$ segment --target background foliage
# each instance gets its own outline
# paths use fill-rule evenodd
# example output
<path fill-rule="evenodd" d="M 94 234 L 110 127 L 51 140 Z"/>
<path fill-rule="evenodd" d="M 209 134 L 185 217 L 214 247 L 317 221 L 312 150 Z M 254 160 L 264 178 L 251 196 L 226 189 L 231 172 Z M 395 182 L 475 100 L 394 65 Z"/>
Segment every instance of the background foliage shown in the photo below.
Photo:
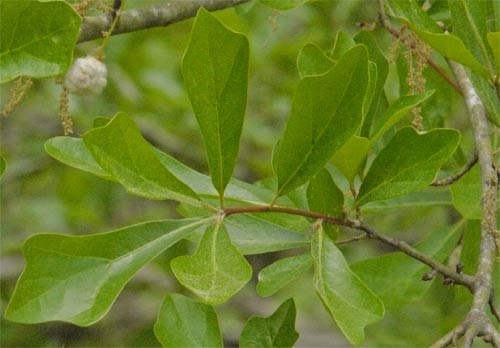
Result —
<path fill-rule="evenodd" d="M 1 251 L 1 310 L 3 314 L 23 264 L 21 249 L 23 241 L 33 234 L 50 232 L 78 235 L 107 231 L 143 221 L 179 217 L 175 203 L 156 202 L 129 195 L 119 186 L 56 162 L 44 150 L 45 140 L 63 134 L 57 116 L 60 87 L 51 80 L 37 82 L 21 105 L 7 118 L 2 120 L 2 153 L 9 165 L 2 182 Z M 235 176 L 250 183 L 272 175 L 271 152 L 283 129 L 291 108 L 291 100 L 300 78 L 296 63 L 301 48 L 311 41 L 325 51 L 332 50 L 336 37 L 358 32 L 360 22 L 369 24 L 377 20 L 377 1 L 312 1 L 293 10 L 278 12 L 254 1 L 237 8 L 217 12 L 216 16 L 232 28 L 248 35 L 250 47 L 248 102 Z M 203 143 L 182 78 L 181 59 L 188 42 L 193 19 L 164 28 L 159 28 L 113 37 L 107 45 L 106 53 L 109 72 L 109 85 L 100 97 L 72 97 L 70 106 L 77 136 L 91 128 L 95 116 L 110 116 L 121 110 L 131 115 L 148 141 L 197 170 L 207 173 Z M 378 270 L 413 262 L 413 274 L 384 273 L 387 290 L 377 295 L 388 300 L 385 319 L 367 328 L 366 346 L 419 346 L 451 329 L 468 310 L 469 295 L 460 288 L 443 286 L 441 282 L 423 283 L 418 281 L 427 268 L 397 253 L 390 254 L 375 265 L 363 261 L 389 250 L 368 240 L 341 248 L 349 263 L 360 261 L 354 268 L 367 284 L 376 284 L 383 278 L 371 277 L 374 266 Z M 107 316 L 95 326 L 85 328 L 59 323 L 28 325 L 15 324 L 2 319 L 2 345 L 31 347 L 76 346 L 160 346 L 152 331 L 157 312 L 165 292 L 188 293 L 172 276 L 169 264 L 172 257 L 193 252 L 195 244 L 182 239 L 142 271 L 128 284 Z M 297 315 L 298 347 L 342 346 L 348 344 L 317 300 L 312 283 L 313 273 L 309 271 L 270 298 L 259 298 L 255 292 L 258 271 L 275 260 L 300 254 L 301 249 L 248 258 L 254 269 L 254 279 L 230 301 L 217 309 L 226 346 L 235 346 L 244 323 L 252 315 L 286 315 L 292 307 L 286 299 L 294 296 Z M 480 230 L 474 221 L 458 227 L 453 225 L 461 214 L 476 219 L 478 213 L 466 206 L 468 199 L 452 188 L 451 193 L 446 189 L 436 189 L 432 196 L 414 195 L 427 203 L 405 209 L 405 201 L 396 199 L 362 207 L 370 225 L 387 232 L 397 232 L 400 238 L 414 243 L 431 236 L 418 247 L 431 255 L 448 255 L 458 237 L 457 228 L 466 228 L 472 235 Z M 461 149 L 471 149 L 471 139 L 464 107 L 458 94 L 430 68 L 423 71 L 429 89 L 436 89 L 435 95 L 422 106 L 425 127 L 448 126 L 462 130 Z M 387 69 L 386 96 L 390 103 L 409 91 L 406 79 L 407 62 L 401 54 Z M 384 29 L 378 27 L 372 32 L 387 58 L 391 55 L 391 38 Z M 176 294 L 164 302 L 162 306 L 190 306 L 189 301 Z M 388 113 L 398 128 L 410 123 L 412 117 Z M 84 55 L 95 48 L 96 42 L 77 45 L 75 56 Z M 398 290 L 417 283 L 413 296 L 397 298 Z M 446 170 L 450 171 L 466 162 L 460 151 Z M 147 6 L 155 1 L 129 0 L 126 7 Z M 344 192 L 350 185 L 335 171 L 335 182 L 340 182 Z M 258 290 L 262 295 L 275 292 L 263 284 Z M 7 100 L 8 88 L 1 88 L 2 104 Z M 311 260 L 295 260 L 306 269 Z M 391 129 L 382 144 L 396 132 Z M 156 326 L 156 333 L 169 328 Z M 458 185 L 468 185 L 468 181 L 461 181 Z M 308 74 L 305 65 L 301 74 Z M 255 320 L 254 325 L 264 325 Z"/>

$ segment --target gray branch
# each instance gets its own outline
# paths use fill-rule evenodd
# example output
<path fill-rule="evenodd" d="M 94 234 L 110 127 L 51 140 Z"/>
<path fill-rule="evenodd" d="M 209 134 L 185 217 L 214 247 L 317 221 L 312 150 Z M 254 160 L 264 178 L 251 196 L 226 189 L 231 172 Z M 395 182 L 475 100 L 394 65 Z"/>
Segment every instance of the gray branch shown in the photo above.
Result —
<path fill-rule="evenodd" d="M 250 0 L 176 0 L 147 7 L 129 10 L 121 12 L 120 17 L 112 33 L 112 35 L 132 32 L 149 28 L 166 26 L 195 16 L 199 8 L 203 7 L 209 11 L 213 11 L 235 6 Z M 103 15 L 94 17 L 84 17 L 80 31 L 78 41 L 80 43 L 97 39 L 102 38 L 104 32 L 108 31 L 112 23 L 112 19 L 111 15 Z"/>

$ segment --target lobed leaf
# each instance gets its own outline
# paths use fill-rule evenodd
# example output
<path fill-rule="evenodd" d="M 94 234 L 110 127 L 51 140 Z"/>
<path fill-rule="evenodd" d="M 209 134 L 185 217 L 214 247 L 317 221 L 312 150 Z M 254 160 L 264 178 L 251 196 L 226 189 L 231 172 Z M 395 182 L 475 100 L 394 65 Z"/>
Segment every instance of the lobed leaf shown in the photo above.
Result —
<path fill-rule="evenodd" d="M 439 168 L 448 160 L 456 149 L 460 139 L 460 133 L 452 129 L 436 129 L 421 135 L 411 127 L 405 127 L 398 131 L 381 152 L 377 155 L 361 185 L 355 204 L 358 207 L 369 202 L 381 200 L 399 196 L 425 188 L 433 181 Z"/>
<path fill-rule="evenodd" d="M 331 70 L 323 75 L 306 77 L 300 81 L 293 103 L 290 117 L 280 144 L 275 163 L 278 182 L 277 196 L 283 195 L 302 185 L 317 173 L 355 132 L 361 123 L 363 102 L 367 85 L 368 73 L 368 60 L 366 48 L 362 45 L 358 45 L 349 50 Z"/>
<path fill-rule="evenodd" d="M 200 206 L 201 202 L 195 193 L 161 164 L 149 144 L 142 136 L 139 129 L 134 123 L 130 117 L 123 113 L 118 113 L 106 126 L 90 130 L 83 137 L 85 145 L 98 165 L 114 177 L 129 192 L 146 198 L 159 200 L 166 199 L 173 199 Z"/>
<path fill-rule="evenodd" d="M 308 43 L 300 50 L 299 55 L 297 59 L 297 66 L 300 77 L 303 78 L 307 76 L 320 75 L 324 74 L 333 67 L 334 61 L 327 56 L 318 46 L 312 43 Z"/>
<path fill-rule="evenodd" d="M 185 296 L 178 294 L 167 294 L 162 303 L 154 329 L 155 335 L 163 347 L 180 348 L 190 348 L 194 347 L 207 348 L 223 347 L 223 342 L 216 313 L 212 306 L 197 302 Z"/>
<path fill-rule="evenodd" d="M 81 18 L 75 11 L 71 5 L 63 1 L 41 1 L 27 0 L 21 1 L 1 0 L 0 8 L 0 83 L 7 82 L 21 76 L 27 76 L 35 78 L 43 78 L 55 76 L 65 72 L 71 64 L 74 49 L 78 36 L 81 22 Z"/>
<path fill-rule="evenodd" d="M 248 320 L 242 332 L 240 339 L 240 348 L 285 348 L 293 346 L 299 336 L 295 329 L 295 321 L 296 311 L 295 304 L 293 299 L 288 299 L 280 305 L 280 306 L 271 316 L 266 318 L 253 316 Z"/>
<path fill-rule="evenodd" d="M 64 321 L 83 326 L 91 325 L 102 318 L 107 312 L 127 282 L 144 266 L 166 249 L 180 240 L 188 236 L 195 228 L 212 220 L 187 219 L 183 220 L 167 220 L 142 223 L 106 233 L 82 236 L 70 236 L 51 234 L 41 234 L 33 236 L 25 242 L 24 249 L 26 264 L 6 311 L 5 317 L 9 320 L 22 323 L 37 323 L 56 320 Z"/>
<path fill-rule="evenodd" d="M 239 141 L 242 129 L 247 97 L 248 73 L 249 45 L 247 38 L 242 34 L 234 32 L 226 27 L 204 8 L 200 8 L 194 23 L 191 37 L 182 62 L 182 72 L 188 94 L 204 140 L 212 182 L 218 192 L 222 196 L 233 172 L 239 148 Z"/>
<path fill-rule="evenodd" d="M 268 297 L 272 295 L 282 288 L 299 275 L 308 270 L 312 265 L 312 259 L 310 254 L 301 254 L 303 255 L 294 256 L 278 260 L 260 271 L 258 277 L 258 283 L 256 287 L 257 293 L 262 297 Z"/>
<path fill-rule="evenodd" d="M 384 305 L 380 300 L 360 279 L 350 268 L 341 252 L 334 243 L 324 232 L 321 227 L 313 237 L 311 247 L 315 271 L 314 276 L 314 286 L 324 305 L 346 338 L 353 344 L 360 344 L 365 338 L 364 327 L 382 319 L 384 314 Z"/>
<path fill-rule="evenodd" d="M 176 277 L 182 285 L 186 287 L 198 296 L 205 302 L 209 304 L 219 304 L 227 301 L 249 281 L 252 275 L 252 269 L 249 264 L 232 243 L 224 225 L 218 224 L 208 228 L 199 244 L 198 248 L 193 255 L 177 257 L 171 261 L 171 267 Z"/>
<path fill-rule="evenodd" d="M 365 162 L 368 152 L 370 149 L 370 142 L 367 138 L 354 135 L 349 138 L 349 140 L 333 155 L 332 161 L 345 178 L 352 184 L 356 176 L 362 169 L 362 167 Z"/>

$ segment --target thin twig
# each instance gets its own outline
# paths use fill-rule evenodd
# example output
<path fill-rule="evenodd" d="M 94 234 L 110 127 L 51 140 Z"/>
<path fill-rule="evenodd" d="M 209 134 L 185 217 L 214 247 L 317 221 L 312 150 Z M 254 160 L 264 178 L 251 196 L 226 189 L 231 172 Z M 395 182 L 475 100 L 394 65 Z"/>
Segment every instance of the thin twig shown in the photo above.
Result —
<path fill-rule="evenodd" d="M 334 243 L 337 245 L 349 244 L 350 243 L 359 241 L 367 238 L 367 234 L 365 233 L 362 234 L 348 239 L 337 241 Z"/>
<path fill-rule="evenodd" d="M 343 219 L 305 210 L 279 206 L 254 206 L 225 208 L 223 211 L 226 216 L 245 213 L 258 213 L 277 212 L 307 217 L 316 219 L 320 219 L 324 222 L 348 227 L 365 232 L 369 238 L 377 240 L 385 244 L 389 245 L 415 259 L 416 259 L 434 269 L 446 277 L 453 280 L 457 284 L 463 285 L 472 291 L 474 279 L 470 276 L 465 274 L 460 274 L 451 268 L 422 253 L 405 242 L 381 234 L 367 226 L 362 225 L 360 221 L 356 220 Z"/>
<path fill-rule="evenodd" d="M 429 57 L 426 62 L 451 86 L 460 94 L 462 93 L 460 88 L 456 81 L 455 81 L 438 65 Z M 379 21 L 383 26 L 393 37 L 397 39 L 400 37 L 400 33 L 392 27 L 388 18 L 385 12 L 383 0 L 379 0 L 380 6 L 380 12 Z"/>
<path fill-rule="evenodd" d="M 442 348 L 446 347 L 451 344 L 456 342 L 457 339 L 463 336 L 465 330 L 462 324 L 460 324 L 437 341 L 430 346 L 430 348 Z"/>
<path fill-rule="evenodd" d="M 166 26 L 195 16 L 199 8 L 203 7 L 209 11 L 213 11 L 235 6 L 250 0 L 176 0 L 145 7 L 129 10 L 121 12 L 119 21 L 116 25 L 111 34 L 112 35 L 127 33 L 150 28 Z M 102 32 L 108 32 L 113 20 L 112 16 L 106 15 L 91 17 L 84 17 L 80 31 L 78 41 L 80 43 L 102 38 Z"/>
<path fill-rule="evenodd" d="M 475 152 L 473 157 L 461 170 L 456 173 L 455 174 L 443 179 L 433 181 L 430 186 L 446 186 L 451 184 L 458 180 L 464 175 L 477 163 L 478 159 L 478 157 L 477 152 Z"/>

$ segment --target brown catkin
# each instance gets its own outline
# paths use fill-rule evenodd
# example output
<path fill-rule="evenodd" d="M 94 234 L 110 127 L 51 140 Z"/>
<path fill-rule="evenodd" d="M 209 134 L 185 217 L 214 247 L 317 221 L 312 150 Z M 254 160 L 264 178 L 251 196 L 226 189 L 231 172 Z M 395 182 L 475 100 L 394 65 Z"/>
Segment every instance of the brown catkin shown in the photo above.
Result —
<path fill-rule="evenodd" d="M 69 107 L 69 91 L 67 87 L 63 85 L 60 97 L 60 104 L 59 113 L 63 129 L 64 135 L 69 135 L 73 134 L 73 121 L 70 114 Z"/>
<path fill-rule="evenodd" d="M 22 100 L 26 94 L 33 84 L 33 80 L 28 77 L 18 77 L 14 82 L 10 94 L 10 96 L 7 103 L 0 112 L 0 116 L 7 117 L 15 108 Z"/>

